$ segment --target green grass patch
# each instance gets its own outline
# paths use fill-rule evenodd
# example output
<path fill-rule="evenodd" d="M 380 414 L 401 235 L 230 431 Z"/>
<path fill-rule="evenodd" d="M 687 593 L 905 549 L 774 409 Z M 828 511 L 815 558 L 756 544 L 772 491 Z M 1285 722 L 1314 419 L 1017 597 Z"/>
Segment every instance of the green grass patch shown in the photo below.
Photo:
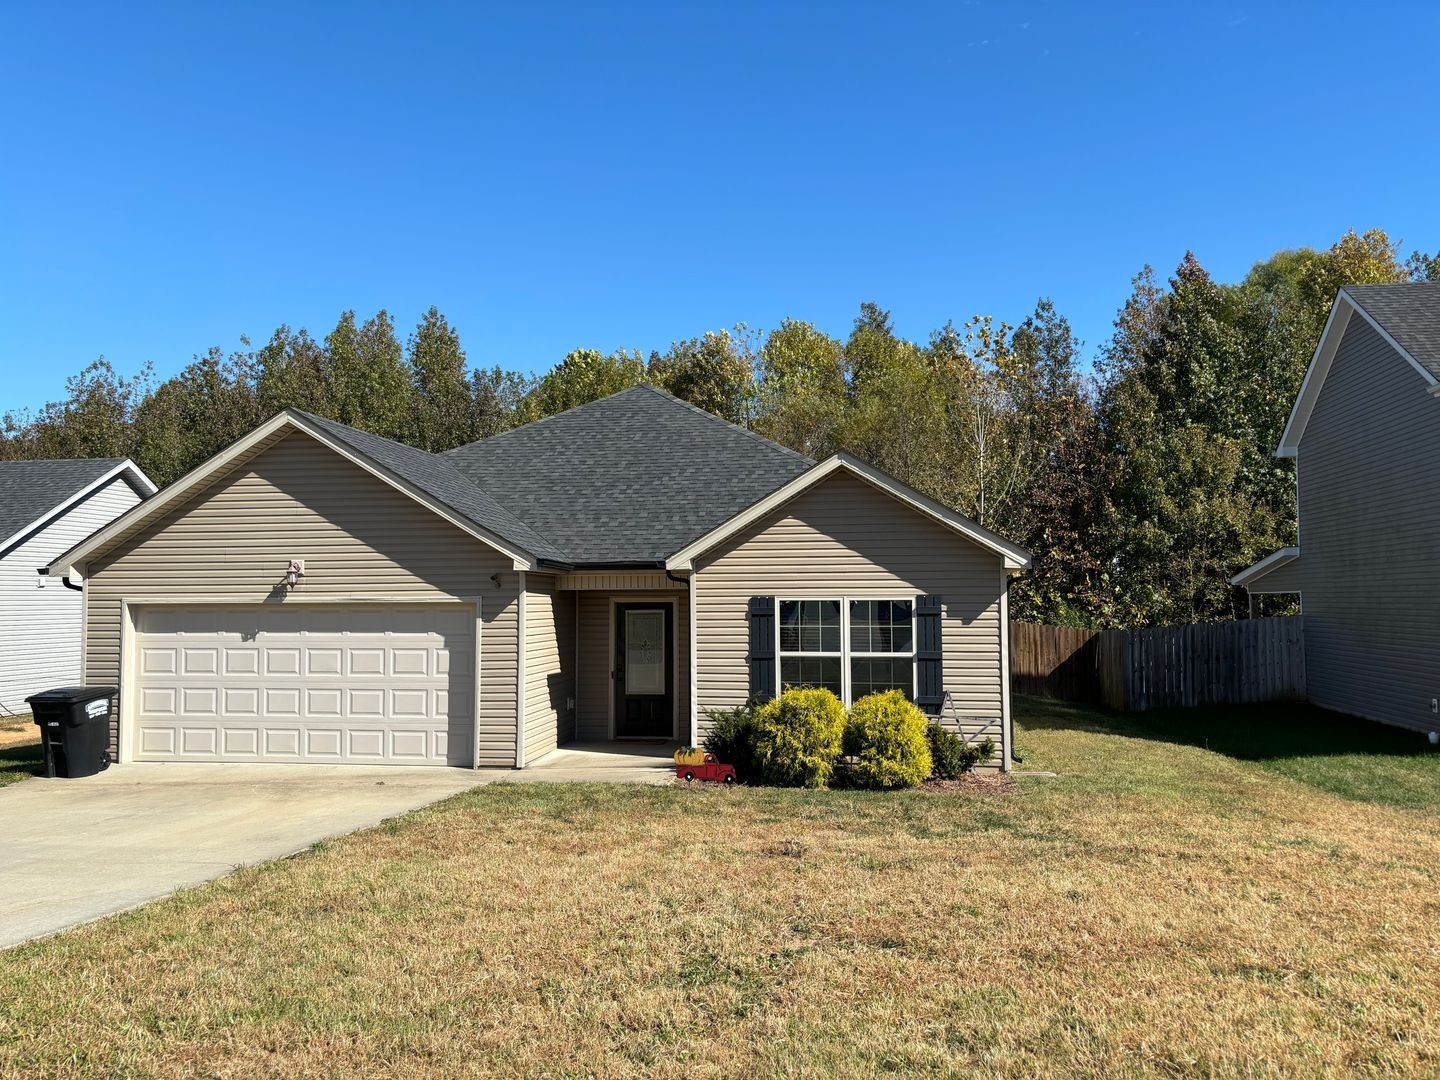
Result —
<path fill-rule="evenodd" d="M 0 748 L 0 787 L 42 774 L 44 770 L 41 746 L 37 743 Z"/>
<path fill-rule="evenodd" d="M 1421 733 L 1365 721 L 1306 705 L 1264 705 L 1119 714 L 1084 706 L 1038 699 L 1017 701 L 1021 752 L 1043 732 L 1058 737 L 1041 743 L 1040 755 L 1072 745 L 1067 732 L 1120 739 L 1128 780 L 1150 777 L 1165 783 L 1186 786 L 1173 767 L 1191 759 L 1181 754 L 1157 761 L 1154 753 L 1136 744 L 1153 743 L 1163 747 L 1193 747 L 1264 769 L 1348 799 L 1409 808 L 1440 809 L 1440 753 Z M 1059 769 L 1089 773 L 1093 765 L 1070 756 L 1052 763 Z"/>

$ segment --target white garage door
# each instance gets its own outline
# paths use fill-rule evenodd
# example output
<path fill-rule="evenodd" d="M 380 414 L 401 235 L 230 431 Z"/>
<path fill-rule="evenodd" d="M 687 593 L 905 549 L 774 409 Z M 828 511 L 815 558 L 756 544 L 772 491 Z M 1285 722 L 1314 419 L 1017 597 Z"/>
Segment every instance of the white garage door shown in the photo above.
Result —
<path fill-rule="evenodd" d="M 132 744 L 137 760 L 473 765 L 475 610 L 465 605 L 377 604 L 338 606 L 293 603 L 286 606 L 150 607 L 137 610 L 138 710 L 132 722 Z"/>

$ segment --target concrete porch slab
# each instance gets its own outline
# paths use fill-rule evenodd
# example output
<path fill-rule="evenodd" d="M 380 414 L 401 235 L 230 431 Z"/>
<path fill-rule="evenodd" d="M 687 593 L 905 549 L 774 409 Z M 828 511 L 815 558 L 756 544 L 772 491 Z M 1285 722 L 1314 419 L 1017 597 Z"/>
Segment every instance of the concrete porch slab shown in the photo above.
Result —
<path fill-rule="evenodd" d="M 498 782 L 525 783 L 559 783 L 578 782 L 664 784 L 673 783 L 675 779 L 673 753 L 678 744 L 671 742 L 646 742 L 606 741 L 568 744 L 550 752 L 527 767 L 499 778 Z"/>

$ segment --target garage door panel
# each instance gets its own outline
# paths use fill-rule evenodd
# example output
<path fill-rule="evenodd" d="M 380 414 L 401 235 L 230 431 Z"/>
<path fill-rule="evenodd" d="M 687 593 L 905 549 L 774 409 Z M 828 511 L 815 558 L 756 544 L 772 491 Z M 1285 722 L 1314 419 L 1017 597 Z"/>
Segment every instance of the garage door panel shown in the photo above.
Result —
<path fill-rule="evenodd" d="M 343 714 L 342 705 L 343 691 L 338 688 L 310 688 L 305 691 L 306 705 L 305 715 L 309 717 L 339 717 Z"/>
<path fill-rule="evenodd" d="M 140 759 L 303 761 L 469 765 L 473 748 L 474 611 L 459 605 L 371 604 L 344 606 L 145 608 L 138 609 L 140 674 L 134 748 Z"/>
<path fill-rule="evenodd" d="M 224 673 L 228 675 L 253 675 L 259 672 L 259 657 L 258 650 L 251 648 L 225 648 L 224 653 Z"/>
<path fill-rule="evenodd" d="M 218 716 L 218 689 L 213 687 L 187 687 L 181 688 L 180 701 L 180 710 L 183 715 L 192 716 Z"/>
<path fill-rule="evenodd" d="M 232 688 L 226 687 L 223 692 L 223 713 L 225 717 L 259 717 L 260 689 L 252 687 Z"/>
<path fill-rule="evenodd" d="M 160 675 L 177 673 L 178 668 L 177 659 L 177 650 L 173 648 L 155 647 L 142 647 L 141 652 L 141 670 L 143 674 L 155 674 Z"/>
<path fill-rule="evenodd" d="M 260 750 L 260 732 L 258 728 L 227 728 L 222 730 L 222 750 L 225 755 L 234 758 L 246 757 L 258 758 Z"/>
<path fill-rule="evenodd" d="M 186 647 L 181 650 L 181 670 L 184 675 L 212 676 L 219 673 L 219 649 L 211 647 Z"/>
<path fill-rule="evenodd" d="M 385 672 L 385 650 L 381 648 L 357 648 L 348 649 L 349 662 L 348 669 L 350 676 L 383 676 Z"/>
<path fill-rule="evenodd" d="M 385 714 L 384 706 L 385 700 L 385 693 L 383 689 L 353 689 L 348 692 L 348 704 L 347 713 L 353 718 L 383 718 Z"/>
<path fill-rule="evenodd" d="M 287 648 L 265 647 L 264 652 L 265 673 L 270 676 L 291 676 L 300 674 L 300 650 L 296 648 Z"/>
<path fill-rule="evenodd" d="M 344 650 L 340 648 L 307 648 L 305 653 L 306 659 L 306 674 L 312 676 L 325 676 L 340 675 L 342 671 L 343 655 Z"/>

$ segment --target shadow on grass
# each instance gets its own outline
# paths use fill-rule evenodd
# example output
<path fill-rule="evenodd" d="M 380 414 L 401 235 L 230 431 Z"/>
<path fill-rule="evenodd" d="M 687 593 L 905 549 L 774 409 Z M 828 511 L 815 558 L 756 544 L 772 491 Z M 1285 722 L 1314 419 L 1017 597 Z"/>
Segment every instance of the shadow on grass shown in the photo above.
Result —
<path fill-rule="evenodd" d="M 1301 704 L 1274 704 L 1146 711 L 1142 713 L 1116 713 L 1102 708 L 1031 697 L 1017 699 L 1016 716 L 1024 726 L 1033 730 L 1084 730 L 1200 747 L 1243 760 L 1260 761 L 1283 758 L 1366 755 L 1438 757 L 1423 734 Z"/>
<path fill-rule="evenodd" d="M 41 747 L 39 743 L 32 743 L 0 749 L 0 787 L 34 776 L 43 775 L 44 767 Z"/>
<path fill-rule="evenodd" d="M 1015 706 L 1016 721 L 1022 732 L 1083 731 L 1199 748 L 1258 765 L 1271 771 L 1350 799 L 1411 808 L 1440 809 L 1440 754 L 1421 733 L 1375 723 L 1306 705 L 1281 704 L 1203 708 L 1122 714 L 1095 707 L 1035 698 L 1019 698 Z"/>

